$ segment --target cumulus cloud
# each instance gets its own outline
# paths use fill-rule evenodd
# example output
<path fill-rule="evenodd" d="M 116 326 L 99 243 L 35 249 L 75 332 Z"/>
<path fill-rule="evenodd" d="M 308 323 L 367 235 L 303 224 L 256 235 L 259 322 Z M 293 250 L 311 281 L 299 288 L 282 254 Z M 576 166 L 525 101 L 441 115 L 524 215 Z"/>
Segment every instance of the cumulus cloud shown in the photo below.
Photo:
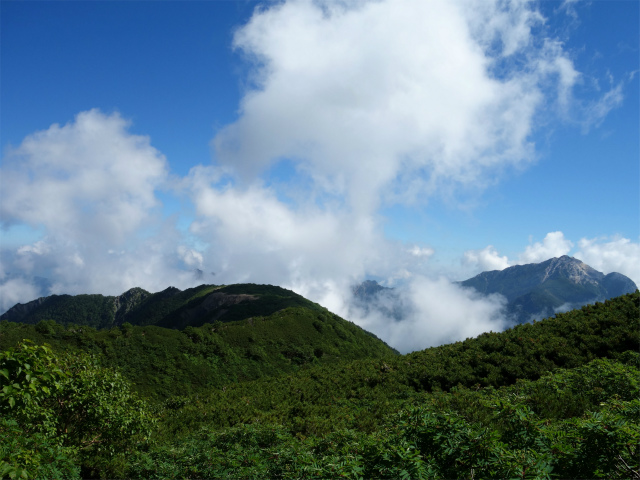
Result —
<path fill-rule="evenodd" d="M 238 120 L 220 129 L 212 141 L 215 153 L 213 166 L 195 166 L 185 178 L 170 179 L 167 161 L 146 137 L 129 133 L 130 123 L 116 113 L 108 115 L 94 109 L 77 115 L 73 122 L 32 134 L 3 157 L 0 220 L 3 225 L 24 224 L 43 229 L 45 237 L 3 256 L 3 271 L 21 272 L 23 278 L 5 274 L 0 278 L 2 305 L 49 293 L 91 293 L 118 294 L 135 285 L 155 292 L 171 285 L 184 289 L 199 281 L 205 272 L 216 272 L 216 283 L 256 282 L 283 285 L 353 319 L 404 351 L 471 336 L 489 329 L 500 330 L 503 300 L 482 298 L 443 279 L 429 279 L 423 274 L 434 251 L 430 246 L 408 245 L 386 239 L 380 206 L 421 202 L 437 195 L 450 196 L 459 188 L 480 191 L 501 178 L 504 169 L 529 165 L 535 154 L 530 138 L 538 114 L 552 106 L 568 108 L 574 83 L 581 78 L 560 43 L 544 35 L 544 19 L 529 1 L 413 0 L 291 0 L 258 7 L 247 24 L 235 31 L 234 48 L 250 62 L 249 85 L 240 103 Z M 408 311 L 406 319 L 393 325 L 387 317 L 362 315 L 349 302 L 350 287 L 371 273 L 398 287 Z M 166 188 L 193 203 L 194 214 L 186 234 L 162 217 L 157 191 Z M 559 231 L 526 249 L 519 261 L 537 261 L 572 247 Z M 293 180 L 305 182 L 304 195 L 279 190 L 274 171 L 283 160 L 294 164 Z M 467 254 L 468 261 L 483 267 L 502 268 L 509 262 L 491 247 Z M 30 289 L 27 279 L 39 275 L 52 279 L 45 291 Z M 600 119 L 619 100 L 612 94 L 592 116 Z"/>
<path fill-rule="evenodd" d="M 584 238 L 580 239 L 578 243 L 579 251 L 574 256 L 596 269 L 606 274 L 613 272 L 617 272 L 625 275 L 632 279 L 640 287 L 640 243 L 634 243 L 630 239 L 619 237 L 609 238 L 608 237 L 590 239 Z"/>
<path fill-rule="evenodd" d="M 533 42 L 531 30 L 544 20 L 527 2 L 493 2 L 388 0 L 383 2 L 288 1 L 265 9 L 258 9 L 249 22 L 234 37 L 234 47 L 254 62 L 254 88 L 249 89 L 242 100 L 239 120 L 221 130 L 213 140 L 218 160 L 250 178 L 282 158 L 293 159 L 322 189 L 346 196 L 349 206 L 360 212 L 372 212 L 382 200 L 406 202 L 458 185 L 482 188 L 505 166 L 525 164 L 531 160 L 532 145 L 528 141 L 535 113 L 546 97 L 549 75 L 560 76 L 553 91 L 567 92 L 575 79 L 571 63 L 557 43 L 553 48 Z M 508 76 L 495 74 L 498 66 L 513 59 Z"/>
<path fill-rule="evenodd" d="M 48 129 L 27 136 L 19 147 L 11 150 L 3 158 L 2 202 L 0 206 L 0 219 L 7 224 L 15 222 L 44 227 L 48 235 L 82 243 L 103 239 L 107 242 L 122 242 L 141 227 L 158 204 L 155 191 L 167 178 L 167 162 L 163 155 L 150 145 L 148 137 L 133 135 L 127 132 L 128 122 L 118 114 L 106 115 L 95 109 L 77 115 L 74 121 L 62 126 L 55 124 Z"/>
<path fill-rule="evenodd" d="M 11 273 L 2 285 L 3 306 L 9 306 L 17 298 L 15 292 L 22 289 L 19 301 L 31 300 L 38 296 L 53 293 L 93 293 L 118 294 L 134 286 L 158 290 L 171 284 L 190 285 L 175 252 L 178 239 L 173 228 L 161 220 L 156 192 L 167 181 L 168 169 L 165 157 L 150 145 L 149 138 L 128 133 L 129 122 L 116 113 L 107 115 L 94 109 L 77 115 L 74 121 L 62 126 L 56 124 L 47 129 L 28 136 L 17 148 L 9 150 L 3 159 L 2 174 L 2 201 L 0 207 L 0 220 L 4 226 L 16 223 L 45 228 L 46 236 L 35 243 L 21 246 L 11 256 L 3 255 L 4 271 Z M 51 278 L 51 282 L 44 291 L 36 286 L 22 288 L 25 281 L 35 275 Z M 184 261 L 189 267 L 198 256 L 193 254 Z"/>
<path fill-rule="evenodd" d="M 468 266 L 483 271 L 502 270 L 510 266 L 507 256 L 500 256 L 495 248 L 491 244 L 483 249 L 479 250 L 471 250 L 464 252 L 464 263 Z"/>
<path fill-rule="evenodd" d="M 226 281 L 240 282 L 258 279 L 262 282 L 294 285 L 305 282 L 320 283 L 336 278 L 356 278 L 365 274 L 365 265 L 385 263 L 381 256 L 387 244 L 380 238 L 378 225 L 373 217 L 358 217 L 347 211 L 326 211 L 314 205 L 305 205 L 295 210 L 279 200 L 275 192 L 262 186 L 216 188 L 206 179 L 217 178 L 213 168 L 198 167 L 191 172 L 187 186 L 199 219 L 191 225 L 191 232 L 209 242 L 206 269 L 214 271 Z"/>
<path fill-rule="evenodd" d="M 573 244 L 570 240 L 566 239 L 561 231 L 549 232 L 545 237 L 542 242 L 537 242 L 531 245 L 527 246 L 522 254 L 520 254 L 518 263 L 522 264 L 531 263 L 538 263 L 556 257 L 566 255 L 571 251 Z"/>
<path fill-rule="evenodd" d="M 194 249 L 187 247 L 183 245 L 179 245 L 177 249 L 178 255 L 186 265 L 199 268 L 202 267 L 204 259 L 202 253 Z"/>

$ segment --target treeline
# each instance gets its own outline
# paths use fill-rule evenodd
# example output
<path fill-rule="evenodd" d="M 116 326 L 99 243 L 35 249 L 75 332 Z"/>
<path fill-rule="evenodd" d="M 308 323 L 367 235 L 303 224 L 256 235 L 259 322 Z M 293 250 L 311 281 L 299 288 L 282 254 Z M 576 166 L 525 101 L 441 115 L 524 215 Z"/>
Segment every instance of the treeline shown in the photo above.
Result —
<path fill-rule="evenodd" d="M 63 354 L 68 329 L 46 323 L 53 331 L 5 323 L 0 324 L 0 342 L 5 350 L 0 358 L 0 411 L 4 419 L 0 427 L 1 474 L 6 476 L 74 478 L 92 476 L 131 478 L 503 478 L 639 478 L 640 407 L 639 374 L 640 293 L 634 293 L 535 323 L 403 356 L 384 354 L 378 358 L 352 361 L 308 362 L 296 371 L 250 381 L 248 377 L 176 393 L 163 401 L 152 389 L 138 388 L 146 397 L 140 400 L 122 379 L 91 390 L 87 387 L 121 372 L 129 378 L 124 367 L 109 368 L 109 354 L 89 341 L 87 350 L 95 352 L 93 359 L 84 353 Z M 283 332 L 271 337 L 268 321 L 241 321 L 233 334 L 246 353 L 254 344 L 273 345 Z M 208 326 L 174 334 L 184 337 L 179 345 L 204 345 L 224 331 Z M 52 345 L 52 349 L 27 345 L 6 349 L 24 332 L 35 332 Z M 123 327 L 113 345 L 143 345 L 145 334 L 127 336 L 126 328 L 135 333 L 135 327 Z M 328 316 L 319 328 L 317 313 L 309 313 L 308 328 L 314 330 L 334 329 Z M 89 331 L 72 338 L 98 338 L 115 334 L 110 331 Z M 103 414 L 105 424 L 114 428 L 93 429 Z M 39 421 L 38 412 L 48 412 L 49 423 Z M 39 371 L 27 378 L 26 365 Z M 179 382 L 182 369 L 170 373 Z M 269 358 L 248 360 L 260 364 Z M 223 358 L 212 352 L 210 359 Z"/>

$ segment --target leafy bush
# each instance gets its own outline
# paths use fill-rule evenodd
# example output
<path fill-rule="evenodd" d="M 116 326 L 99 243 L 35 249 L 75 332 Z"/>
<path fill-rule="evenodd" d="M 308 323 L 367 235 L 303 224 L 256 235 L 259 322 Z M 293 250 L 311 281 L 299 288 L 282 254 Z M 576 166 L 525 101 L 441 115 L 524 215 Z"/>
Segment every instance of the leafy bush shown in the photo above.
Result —
<path fill-rule="evenodd" d="M 152 432 L 153 420 L 143 401 L 139 400 L 119 373 L 99 366 L 94 358 L 87 355 L 56 356 L 48 346 L 35 346 L 25 342 L 14 348 L 0 353 L 0 414 L 10 422 L 3 424 L 2 450 L 21 451 L 25 454 L 13 454 L 2 460 L 12 472 L 24 471 L 27 476 L 39 475 L 42 470 L 51 459 L 60 458 L 52 463 L 66 465 L 70 458 L 88 467 L 109 463 L 116 454 L 120 455 L 144 442 Z M 71 475 L 73 471 L 65 467 L 67 472 Z M 51 453 L 43 456 L 42 451 Z"/>

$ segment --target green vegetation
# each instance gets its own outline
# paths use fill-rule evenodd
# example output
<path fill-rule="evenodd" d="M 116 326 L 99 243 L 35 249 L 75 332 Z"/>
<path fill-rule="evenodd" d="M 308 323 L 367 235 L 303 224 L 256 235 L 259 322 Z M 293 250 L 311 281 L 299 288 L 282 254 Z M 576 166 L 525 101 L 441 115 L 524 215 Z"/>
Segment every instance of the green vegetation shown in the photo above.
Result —
<path fill-rule="evenodd" d="M 114 327 L 126 323 L 143 326 L 154 325 L 169 328 L 182 329 L 188 326 L 199 326 L 216 321 L 229 322 L 236 321 L 256 316 L 268 316 L 285 308 L 294 307 L 306 308 L 314 311 L 327 312 L 324 308 L 289 290 L 270 285 L 242 284 L 226 286 L 203 285 L 182 291 L 174 287 L 170 287 L 163 291 L 153 294 L 139 288 L 134 288 L 117 297 L 97 295 L 54 295 L 42 298 L 25 305 L 18 305 L 0 316 L 0 320 L 4 320 L 30 324 L 36 324 L 44 320 L 51 320 L 63 325 L 82 325 L 101 329 Z"/>
<path fill-rule="evenodd" d="M 78 465 L 88 473 L 96 469 L 111 473 L 116 463 L 123 460 L 133 452 L 132 448 L 149 439 L 154 421 L 145 402 L 138 399 L 118 372 L 101 367 L 88 355 L 55 355 L 47 346 L 32 346 L 28 342 L 0 353 L 0 375 L 2 379 L 0 395 L 0 412 L 3 418 L 0 428 L 2 443 L 0 470 L 4 476 L 23 478 L 53 475 L 72 478 L 78 474 Z"/>
<path fill-rule="evenodd" d="M 100 358 L 105 366 L 119 369 L 132 383 L 138 392 L 148 398 L 162 400 L 178 395 L 183 396 L 202 392 L 229 384 L 290 373 L 316 365 L 329 364 L 365 358 L 387 358 L 395 355 L 392 349 L 357 326 L 319 307 L 313 310 L 307 308 L 291 307 L 265 317 L 257 316 L 229 323 L 216 322 L 198 327 L 188 326 L 182 331 L 154 326 L 134 326 L 128 323 L 106 330 L 70 324 L 65 327 L 52 321 L 42 321 L 36 325 L 0 322 L 0 348 L 4 349 L 14 346 L 26 337 L 37 343 L 48 343 L 55 352 L 71 351 L 91 353 Z"/>
<path fill-rule="evenodd" d="M 114 324 L 115 310 L 112 297 L 105 297 L 101 295 L 52 295 L 38 301 L 38 306 L 31 311 L 25 309 L 15 312 L 15 307 L 2 315 L 2 319 L 34 324 L 38 323 L 43 320 L 51 320 L 63 324 L 72 322 L 77 324 L 91 326 L 95 328 L 108 328 Z"/>
<path fill-rule="evenodd" d="M 320 308 L 293 306 L 265 316 L 256 315 L 228 323 L 217 322 L 181 331 L 127 324 L 106 331 L 45 321 L 35 325 L 0 322 L 0 414 L 0 472 L 8 478 L 75 478 L 92 475 L 116 478 L 640 478 L 640 354 L 640 292 L 634 293 L 538 322 L 399 357 L 354 325 Z M 50 344 L 50 348 L 22 342 L 23 337 Z"/>
<path fill-rule="evenodd" d="M 640 405 L 636 367 L 608 360 L 596 360 L 575 371 L 560 370 L 537 381 L 522 381 L 511 387 L 475 390 L 458 387 L 449 392 L 416 396 L 398 411 L 391 410 L 382 422 L 369 432 L 347 428 L 338 428 L 323 436 L 294 434 L 286 425 L 257 423 L 221 429 L 205 425 L 180 437 L 180 442 L 158 442 L 132 460 L 130 473 L 137 478 L 221 478 L 228 476 L 247 478 L 478 478 L 629 478 L 638 473 Z M 541 395 L 550 396 L 555 407 L 568 403 L 578 409 L 572 412 L 539 404 Z M 602 375 L 607 381 L 598 381 Z"/>

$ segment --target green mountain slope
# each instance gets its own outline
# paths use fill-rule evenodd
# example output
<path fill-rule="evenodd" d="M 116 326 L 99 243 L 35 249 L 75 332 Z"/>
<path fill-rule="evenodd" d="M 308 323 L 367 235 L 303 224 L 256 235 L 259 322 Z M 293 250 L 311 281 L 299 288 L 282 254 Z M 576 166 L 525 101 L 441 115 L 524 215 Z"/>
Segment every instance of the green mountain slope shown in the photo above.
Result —
<path fill-rule="evenodd" d="M 109 328 L 127 323 L 135 325 L 154 325 L 170 328 L 182 329 L 187 326 L 198 326 L 218 320 L 224 322 L 241 320 L 256 315 L 264 316 L 289 307 L 303 307 L 315 311 L 325 310 L 322 307 L 289 290 L 272 285 L 240 284 L 227 286 L 203 285 L 182 291 L 174 287 L 170 287 L 160 292 L 152 294 L 140 288 L 134 288 L 118 296 L 86 295 L 54 295 L 37 299 L 26 304 L 18 304 L 0 316 L 0 320 L 5 320 L 22 323 L 35 324 L 43 320 L 53 320 L 60 324 L 86 325 L 95 328 Z"/>
<path fill-rule="evenodd" d="M 200 365 L 214 360 L 225 364 L 219 373 L 238 367 L 219 349 L 222 339 L 245 359 L 244 367 L 259 365 L 270 360 L 251 358 L 253 345 L 271 349 L 283 335 L 291 347 L 307 341 L 319 344 L 318 335 L 351 353 L 368 348 L 352 325 L 328 313 L 299 307 L 281 310 L 269 316 L 186 328 L 183 332 L 155 327 L 124 324 L 119 328 L 99 331 L 71 325 L 65 327 L 46 321 L 35 326 L 0 321 L 0 340 L 3 350 L 23 333 L 37 334 L 56 346 L 53 354 L 40 351 L 40 357 L 28 358 L 29 346 L 20 353 L 9 349 L 0 362 L 0 469 L 18 477 L 25 467 L 31 476 L 79 478 L 79 474 L 89 478 L 338 478 L 635 478 L 639 475 L 640 415 L 639 387 L 640 293 L 636 292 L 538 322 L 407 355 L 355 360 L 332 358 L 331 354 L 298 365 L 308 354 L 281 355 L 294 367 L 289 373 L 242 382 L 230 377 L 190 390 L 182 387 L 198 383 L 185 364 L 174 365 L 175 372 L 162 372 L 183 386 L 161 405 L 148 409 L 126 393 L 126 381 L 94 384 L 93 378 L 116 378 L 93 366 L 74 370 L 69 365 L 87 365 L 87 359 L 64 354 L 71 347 L 93 352 L 105 362 L 141 351 L 140 356 L 119 367 L 122 371 L 148 357 L 154 358 L 153 368 L 159 372 L 200 351 Z M 142 421 L 152 413 L 154 424 L 151 439 L 135 431 L 105 438 L 101 448 L 79 447 L 63 434 L 68 427 L 86 430 L 100 423 L 101 410 L 90 410 L 93 424 L 57 424 L 52 413 L 53 431 L 38 429 L 40 409 L 19 406 L 41 401 L 52 412 L 60 410 L 65 418 L 83 418 L 85 405 L 109 406 L 108 397 L 94 393 L 94 385 L 119 392 L 121 398 L 132 398 L 131 409 L 126 402 L 104 410 L 111 422 Z M 22 384 L 49 382 L 53 378 L 68 378 L 59 389 L 50 387 L 35 398 L 22 395 Z M 178 348 L 164 358 L 166 336 L 174 339 Z M 100 430 L 88 431 L 83 438 L 100 438 Z M 35 367 L 36 380 L 23 372 Z M 147 395 L 153 394 L 153 389 L 138 388 Z M 10 404 L 14 395 L 23 403 Z M 85 403 L 69 402 L 80 397 Z"/>
<path fill-rule="evenodd" d="M 154 302 L 142 303 L 134 313 L 146 312 L 164 319 L 177 319 L 173 325 L 186 318 L 200 327 L 187 326 L 182 331 L 151 325 L 135 325 L 124 323 L 118 327 L 98 330 L 88 326 L 69 323 L 65 326 L 50 320 L 42 320 L 37 325 L 0 321 L 0 349 L 6 349 L 27 338 L 39 344 L 46 342 L 56 351 L 83 351 L 98 356 L 104 365 L 119 368 L 141 393 L 150 398 L 160 399 L 200 392 L 213 387 L 220 388 L 228 384 L 288 373 L 312 366 L 364 358 L 386 358 L 395 355 L 395 351 L 371 334 L 302 297 L 277 295 L 282 290 L 274 287 L 250 286 L 245 290 L 238 285 L 223 291 L 233 295 L 250 295 L 234 293 L 248 290 L 257 299 L 214 310 L 220 317 L 213 323 L 203 323 L 207 316 L 189 317 L 184 314 L 202 309 L 201 299 L 211 298 L 208 288 L 193 289 L 195 293 L 186 291 L 188 302 L 177 293 L 163 298 L 148 296 Z"/>
<path fill-rule="evenodd" d="M 206 422 L 221 427 L 245 423 L 266 422 L 289 425 L 297 433 L 318 435 L 327 433 L 338 427 L 366 430 L 375 427 L 393 409 L 422 392 L 448 391 L 457 386 L 472 388 L 496 388 L 514 384 L 519 379 L 534 380 L 558 368 L 576 368 L 596 358 L 617 358 L 625 352 L 640 350 L 640 294 L 634 293 L 592 305 L 532 324 L 518 325 L 502 333 L 485 333 L 476 338 L 391 358 L 364 360 L 328 366 L 274 379 L 263 379 L 227 387 L 224 392 L 214 391 L 209 397 L 173 416 L 176 428 L 192 430 L 206 417 L 194 416 L 195 412 L 207 411 Z"/>

